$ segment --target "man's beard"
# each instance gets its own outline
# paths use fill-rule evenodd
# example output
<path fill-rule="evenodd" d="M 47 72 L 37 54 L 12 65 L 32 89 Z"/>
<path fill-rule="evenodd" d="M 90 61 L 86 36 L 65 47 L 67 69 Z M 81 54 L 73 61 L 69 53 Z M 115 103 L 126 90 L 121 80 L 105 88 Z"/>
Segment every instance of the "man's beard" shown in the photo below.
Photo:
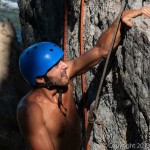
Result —
<path fill-rule="evenodd" d="M 52 85 L 52 86 L 57 87 L 63 88 L 64 87 L 68 86 L 70 79 L 69 81 L 69 78 L 67 82 L 63 82 L 61 79 L 57 78 L 48 77 L 50 82 Z"/>

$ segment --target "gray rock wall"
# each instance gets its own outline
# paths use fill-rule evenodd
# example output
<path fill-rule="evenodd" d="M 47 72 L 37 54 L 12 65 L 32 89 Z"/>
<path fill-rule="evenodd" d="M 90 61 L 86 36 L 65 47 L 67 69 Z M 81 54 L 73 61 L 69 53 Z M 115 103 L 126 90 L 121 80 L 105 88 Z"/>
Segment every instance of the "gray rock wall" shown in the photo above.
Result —
<path fill-rule="evenodd" d="M 150 26 L 149 20 L 141 16 L 133 20 L 136 25 L 132 28 L 127 28 L 124 30 L 122 40 L 119 47 L 112 55 L 107 72 L 106 77 L 100 98 L 100 105 L 97 113 L 98 119 L 104 124 L 102 125 L 94 124 L 93 129 L 90 135 L 90 144 L 92 150 L 101 150 L 110 149 L 114 150 L 135 149 L 141 148 L 143 150 L 147 150 L 150 143 L 150 133 L 149 129 L 150 125 L 149 111 L 150 105 L 149 101 L 150 93 L 150 80 L 149 76 L 150 72 L 150 58 Z M 19 0 L 20 16 L 22 27 L 22 33 L 24 48 L 29 45 L 38 41 L 51 41 L 62 47 L 63 43 L 64 1 L 50 0 L 35 1 L 33 0 Z M 121 0 L 96 0 L 90 1 L 86 0 L 85 3 L 84 46 L 85 50 L 86 51 L 92 47 L 101 33 L 105 31 L 117 16 L 121 8 L 122 2 Z M 80 0 L 68 0 L 68 16 L 67 51 L 67 59 L 73 59 L 79 56 L 79 31 L 80 9 Z M 86 73 L 87 91 L 87 107 L 92 108 L 96 96 L 102 70 L 104 65 L 104 60 L 99 65 L 95 66 L 92 70 Z M 81 81 L 79 76 L 75 81 L 75 85 L 74 95 L 76 100 L 80 101 L 82 96 L 81 89 Z M 133 0 L 128 2 L 128 8 L 140 8 L 143 4 L 144 0 Z"/>

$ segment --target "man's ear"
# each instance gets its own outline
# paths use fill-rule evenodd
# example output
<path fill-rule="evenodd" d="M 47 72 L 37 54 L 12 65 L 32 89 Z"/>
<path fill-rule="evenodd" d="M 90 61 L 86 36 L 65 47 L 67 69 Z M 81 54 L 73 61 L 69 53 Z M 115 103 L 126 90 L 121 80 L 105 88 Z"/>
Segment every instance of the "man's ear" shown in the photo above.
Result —
<path fill-rule="evenodd" d="M 43 77 L 36 77 L 36 82 L 39 83 L 45 83 L 45 81 Z"/>

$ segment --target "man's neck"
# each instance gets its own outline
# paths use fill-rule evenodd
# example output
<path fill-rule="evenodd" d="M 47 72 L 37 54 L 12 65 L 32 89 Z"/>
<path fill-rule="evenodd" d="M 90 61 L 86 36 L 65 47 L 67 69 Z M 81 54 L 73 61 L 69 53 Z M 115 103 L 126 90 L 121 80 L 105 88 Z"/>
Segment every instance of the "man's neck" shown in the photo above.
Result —
<path fill-rule="evenodd" d="M 51 89 L 43 88 L 34 89 L 37 90 L 35 91 L 41 93 L 43 96 L 44 97 L 49 100 L 52 101 L 56 102 L 57 104 L 58 102 L 58 93 L 57 89 Z"/>

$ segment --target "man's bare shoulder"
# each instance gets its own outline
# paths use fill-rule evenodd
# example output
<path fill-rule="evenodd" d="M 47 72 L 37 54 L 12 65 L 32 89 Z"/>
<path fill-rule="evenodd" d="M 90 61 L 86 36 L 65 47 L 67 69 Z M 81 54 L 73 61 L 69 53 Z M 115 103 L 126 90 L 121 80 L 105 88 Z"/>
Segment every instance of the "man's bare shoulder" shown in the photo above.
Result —
<path fill-rule="evenodd" d="M 30 92 L 22 98 L 19 102 L 17 108 L 17 118 L 19 122 L 22 122 L 23 120 L 22 118 L 30 119 L 29 115 L 30 116 L 34 116 L 32 117 L 42 114 L 42 110 L 36 99 L 37 99 L 37 98 L 33 92 Z"/>
<path fill-rule="evenodd" d="M 17 114 L 18 120 L 19 118 L 22 122 L 22 119 L 21 118 L 26 116 L 29 118 L 30 118 L 29 115 L 33 117 L 37 116 L 37 115 L 42 117 L 43 113 L 43 108 L 48 105 L 50 109 L 50 107 L 53 105 L 50 105 L 51 101 L 50 101 L 45 97 L 41 94 L 40 90 L 34 90 L 32 91 L 31 91 L 24 96 L 19 102 L 17 108 Z"/>
<path fill-rule="evenodd" d="M 34 93 L 34 92 L 31 91 L 25 95 L 19 102 L 17 108 L 18 109 L 26 109 L 27 107 L 28 106 L 30 107 L 28 108 L 37 107 L 38 107 L 38 104 L 36 102 L 36 97 Z"/>
<path fill-rule="evenodd" d="M 34 96 L 30 95 L 30 93 L 27 94 L 27 95 L 22 98 L 18 104 L 17 109 L 17 120 L 20 128 L 23 135 L 24 136 L 31 134 L 35 129 L 36 131 L 36 127 L 35 124 L 38 125 L 39 125 L 43 124 L 42 109 L 39 104 L 35 101 L 33 100 Z"/>
<path fill-rule="evenodd" d="M 23 98 L 23 100 L 22 98 L 18 104 L 17 109 L 17 111 L 23 112 L 26 113 L 24 112 L 28 113 L 28 111 L 32 111 L 33 110 L 34 112 L 34 109 L 38 110 L 36 111 L 41 110 L 40 105 L 37 104 L 39 103 L 32 101 L 25 101 L 27 100 Z"/>

